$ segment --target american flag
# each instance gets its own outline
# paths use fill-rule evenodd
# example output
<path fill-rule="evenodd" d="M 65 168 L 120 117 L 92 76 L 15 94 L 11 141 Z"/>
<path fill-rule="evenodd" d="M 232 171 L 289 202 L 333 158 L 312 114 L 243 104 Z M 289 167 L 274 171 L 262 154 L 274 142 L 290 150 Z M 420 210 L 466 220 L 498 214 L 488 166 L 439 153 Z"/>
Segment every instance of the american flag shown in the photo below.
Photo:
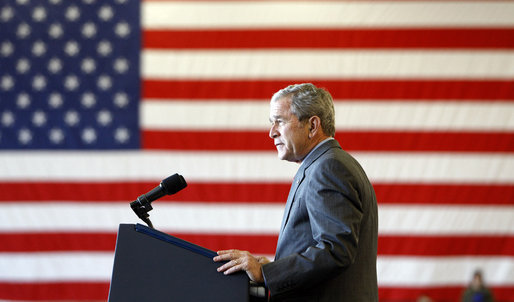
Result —
<path fill-rule="evenodd" d="M 0 4 L 0 268 L 0 301 L 106 301 L 111 277 L 116 234 L 119 223 L 139 223 L 128 203 L 157 185 L 165 177 L 179 172 L 190 184 L 182 192 L 155 202 L 149 216 L 157 229 L 214 250 L 237 248 L 272 257 L 290 184 L 298 165 L 278 160 L 268 133 L 269 99 L 274 92 L 292 83 L 310 82 L 328 89 L 335 98 L 337 137 L 343 148 L 353 154 L 362 164 L 374 184 L 379 203 L 378 277 L 380 301 L 414 301 L 423 294 L 437 301 L 458 301 L 474 270 L 480 269 L 498 301 L 514 301 L 514 1 L 307 1 L 53 0 L 3 0 Z"/>

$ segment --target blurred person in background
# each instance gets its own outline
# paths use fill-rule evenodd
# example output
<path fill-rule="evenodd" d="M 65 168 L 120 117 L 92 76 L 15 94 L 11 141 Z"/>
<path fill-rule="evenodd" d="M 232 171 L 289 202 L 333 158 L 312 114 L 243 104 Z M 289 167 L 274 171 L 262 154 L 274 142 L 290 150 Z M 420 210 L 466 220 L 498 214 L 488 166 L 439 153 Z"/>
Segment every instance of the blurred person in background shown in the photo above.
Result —
<path fill-rule="evenodd" d="M 433 301 L 429 296 L 425 295 L 422 295 L 418 297 L 416 301 L 417 302 L 433 302 Z"/>
<path fill-rule="evenodd" d="M 493 296 L 490 290 L 486 287 L 484 282 L 482 273 L 480 270 L 476 270 L 473 275 L 473 279 L 469 285 L 463 293 L 461 302 L 493 302 L 494 300 Z"/>

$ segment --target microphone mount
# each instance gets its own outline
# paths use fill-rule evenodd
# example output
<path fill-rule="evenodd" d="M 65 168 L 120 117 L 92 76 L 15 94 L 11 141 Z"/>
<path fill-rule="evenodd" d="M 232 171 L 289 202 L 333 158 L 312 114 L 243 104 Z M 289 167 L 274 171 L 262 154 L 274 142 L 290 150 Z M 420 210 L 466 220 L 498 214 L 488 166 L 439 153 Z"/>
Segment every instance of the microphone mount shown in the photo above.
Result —
<path fill-rule="evenodd" d="M 148 212 L 152 210 L 151 202 L 165 195 L 170 195 L 174 194 L 183 189 L 188 185 L 182 176 L 178 174 L 175 174 L 163 180 L 157 187 L 153 189 L 149 192 L 140 196 L 134 201 L 130 203 L 132 209 L 140 219 L 142 219 L 150 228 L 154 229 L 152 222 L 150 221 Z"/>
<path fill-rule="evenodd" d="M 150 228 L 154 229 L 153 225 L 150 219 L 149 220 L 149 216 L 148 212 L 152 210 L 153 208 L 147 198 L 141 198 L 145 195 L 141 195 L 138 199 L 130 203 L 130 205 L 132 209 L 140 219 L 144 221 Z"/>

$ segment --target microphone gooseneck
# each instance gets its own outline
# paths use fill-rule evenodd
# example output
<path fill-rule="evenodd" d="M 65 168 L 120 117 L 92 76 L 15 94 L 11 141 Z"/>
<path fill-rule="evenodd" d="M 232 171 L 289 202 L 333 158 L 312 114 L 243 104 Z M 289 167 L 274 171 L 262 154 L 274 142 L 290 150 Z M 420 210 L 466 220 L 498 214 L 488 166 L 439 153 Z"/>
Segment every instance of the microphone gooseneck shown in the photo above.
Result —
<path fill-rule="evenodd" d="M 159 185 L 147 193 L 140 196 L 134 201 L 129 204 L 138 217 L 144 221 L 151 229 L 153 226 L 149 218 L 148 212 L 153 209 L 151 205 L 152 202 L 166 195 L 172 195 L 176 193 L 185 188 L 187 184 L 185 180 L 182 176 L 178 174 L 174 174 L 163 180 L 161 182 Z"/>

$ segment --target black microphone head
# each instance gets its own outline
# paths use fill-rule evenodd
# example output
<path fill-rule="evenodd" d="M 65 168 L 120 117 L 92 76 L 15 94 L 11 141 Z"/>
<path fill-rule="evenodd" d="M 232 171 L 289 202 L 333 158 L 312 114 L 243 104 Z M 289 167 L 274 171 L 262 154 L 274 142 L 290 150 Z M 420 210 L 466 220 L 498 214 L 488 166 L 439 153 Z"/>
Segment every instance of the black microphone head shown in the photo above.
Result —
<path fill-rule="evenodd" d="M 170 176 L 162 181 L 160 185 L 163 189 L 166 194 L 169 195 L 174 194 L 185 188 L 187 184 L 184 178 L 180 175 L 176 173 L 176 174 Z"/>

